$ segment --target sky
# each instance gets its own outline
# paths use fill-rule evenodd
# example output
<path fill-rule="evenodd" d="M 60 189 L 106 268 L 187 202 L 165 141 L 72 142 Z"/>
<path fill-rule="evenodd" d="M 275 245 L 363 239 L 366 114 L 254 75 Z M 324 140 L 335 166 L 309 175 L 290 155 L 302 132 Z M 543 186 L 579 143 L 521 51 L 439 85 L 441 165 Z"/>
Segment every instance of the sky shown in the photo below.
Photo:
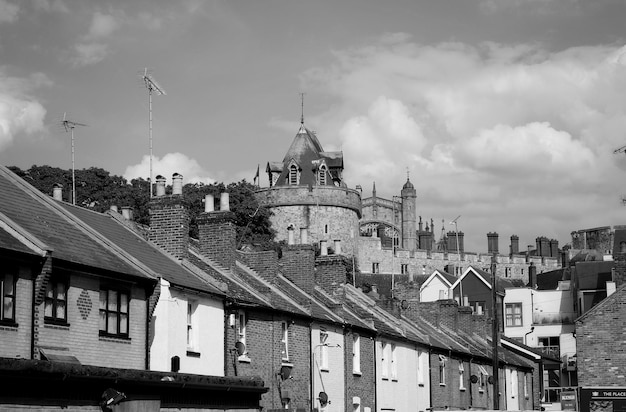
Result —
<path fill-rule="evenodd" d="M 74 129 L 75 168 L 99 167 L 127 178 L 150 177 L 149 99 L 141 76 L 146 68 L 167 95 L 152 95 L 153 175 L 181 173 L 186 182 L 251 182 L 259 165 L 262 187 L 269 186 L 264 170 L 268 161 L 281 161 L 299 128 L 302 113 L 306 127 L 316 132 L 324 150 L 344 152 L 344 179 L 350 188 L 362 185 L 364 197 L 370 197 L 374 181 L 379 198 L 397 196 L 408 176 L 417 190 L 417 212 L 425 222 L 434 221 L 437 240 L 443 230 L 463 231 L 466 251 L 487 252 L 487 232 L 498 232 L 500 252 L 508 253 L 510 235 L 518 235 L 522 250 L 540 236 L 558 240 L 560 247 L 571 242 L 571 231 L 626 223 L 625 189 L 626 154 L 620 150 L 626 143 L 626 0 L 338 0 L 225 1 L 195 0 L 72 1 L 68 0 L 0 0 L 0 164 L 26 169 L 37 164 L 71 169 L 71 136 L 61 125 L 62 118 L 83 124 Z"/>

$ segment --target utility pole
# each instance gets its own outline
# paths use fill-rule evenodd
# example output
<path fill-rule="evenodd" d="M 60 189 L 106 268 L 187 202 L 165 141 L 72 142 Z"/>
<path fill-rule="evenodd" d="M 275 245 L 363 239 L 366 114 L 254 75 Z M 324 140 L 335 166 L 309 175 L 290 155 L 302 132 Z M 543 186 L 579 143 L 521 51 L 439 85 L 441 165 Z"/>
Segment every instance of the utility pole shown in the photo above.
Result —
<path fill-rule="evenodd" d="M 491 258 L 492 289 L 492 317 L 493 321 L 492 326 L 492 344 L 493 384 L 493 410 L 499 410 L 499 363 L 498 351 L 499 339 L 499 325 L 497 305 L 497 278 L 496 274 L 497 270 L 496 263 L 497 258 L 495 252 Z"/>

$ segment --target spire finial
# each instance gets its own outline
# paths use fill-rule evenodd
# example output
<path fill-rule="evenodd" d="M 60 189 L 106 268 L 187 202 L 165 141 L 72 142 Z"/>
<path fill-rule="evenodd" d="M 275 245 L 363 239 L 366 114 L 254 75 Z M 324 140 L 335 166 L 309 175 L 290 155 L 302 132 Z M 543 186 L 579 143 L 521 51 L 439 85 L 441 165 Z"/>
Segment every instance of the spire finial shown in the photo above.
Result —
<path fill-rule="evenodd" d="M 409 171 L 409 167 L 406 168 L 407 177 L 407 181 L 409 181 L 409 176 L 410 172 Z"/>
<path fill-rule="evenodd" d="M 304 122 L 304 97 L 305 93 L 300 93 L 301 97 L 301 123 L 303 126 Z"/>

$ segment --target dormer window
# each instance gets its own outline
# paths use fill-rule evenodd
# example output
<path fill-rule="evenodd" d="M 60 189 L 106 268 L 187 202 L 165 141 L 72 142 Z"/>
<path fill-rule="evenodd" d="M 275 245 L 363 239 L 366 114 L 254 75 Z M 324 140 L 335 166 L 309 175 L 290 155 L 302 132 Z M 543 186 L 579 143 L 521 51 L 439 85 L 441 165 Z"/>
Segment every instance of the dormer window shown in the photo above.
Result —
<path fill-rule="evenodd" d="M 327 168 L 325 164 L 323 164 L 319 167 L 318 172 L 318 185 L 326 185 L 327 183 Z"/>
<path fill-rule="evenodd" d="M 289 185 L 298 185 L 298 180 L 299 175 L 297 166 L 293 163 L 289 168 L 289 175 L 288 177 L 289 181 Z"/>

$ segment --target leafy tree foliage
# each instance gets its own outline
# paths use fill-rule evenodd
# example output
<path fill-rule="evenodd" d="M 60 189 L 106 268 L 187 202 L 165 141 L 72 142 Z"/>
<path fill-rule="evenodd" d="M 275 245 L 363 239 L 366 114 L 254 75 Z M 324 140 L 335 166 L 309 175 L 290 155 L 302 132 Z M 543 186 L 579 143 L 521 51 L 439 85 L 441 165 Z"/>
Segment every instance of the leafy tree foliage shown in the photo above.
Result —
<path fill-rule="evenodd" d="M 198 238 L 197 216 L 204 211 L 204 199 L 207 194 L 213 195 L 216 203 L 214 210 L 219 210 L 219 200 L 221 193 L 228 192 L 230 197 L 230 210 L 235 214 L 236 236 L 237 246 L 252 245 L 257 249 L 266 250 L 277 249 L 279 245 L 273 241 L 274 233 L 270 225 L 270 210 L 259 206 L 253 195 L 254 185 L 243 180 L 236 183 L 225 184 L 221 183 L 207 185 L 199 183 L 187 184 L 183 187 L 183 198 L 190 215 L 190 236 Z M 87 169 L 75 170 L 76 192 L 76 205 L 100 212 L 105 212 L 113 206 L 128 206 L 132 208 L 134 220 L 140 224 L 149 225 L 149 215 L 150 187 L 148 181 L 143 179 L 133 179 L 129 182 L 123 177 L 111 174 L 104 169 L 92 167 Z M 22 170 L 17 167 L 9 167 L 12 171 L 42 192 L 52 195 L 54 185 L 58 183 L 63 186 L 63 200 L 71 202 L 72 180 L 72 171 L 49 166 L 39 166 L 33 165 L 29 170 Z M 171 193 L 171 187 L 166 187 L 166 193 Z"/>

